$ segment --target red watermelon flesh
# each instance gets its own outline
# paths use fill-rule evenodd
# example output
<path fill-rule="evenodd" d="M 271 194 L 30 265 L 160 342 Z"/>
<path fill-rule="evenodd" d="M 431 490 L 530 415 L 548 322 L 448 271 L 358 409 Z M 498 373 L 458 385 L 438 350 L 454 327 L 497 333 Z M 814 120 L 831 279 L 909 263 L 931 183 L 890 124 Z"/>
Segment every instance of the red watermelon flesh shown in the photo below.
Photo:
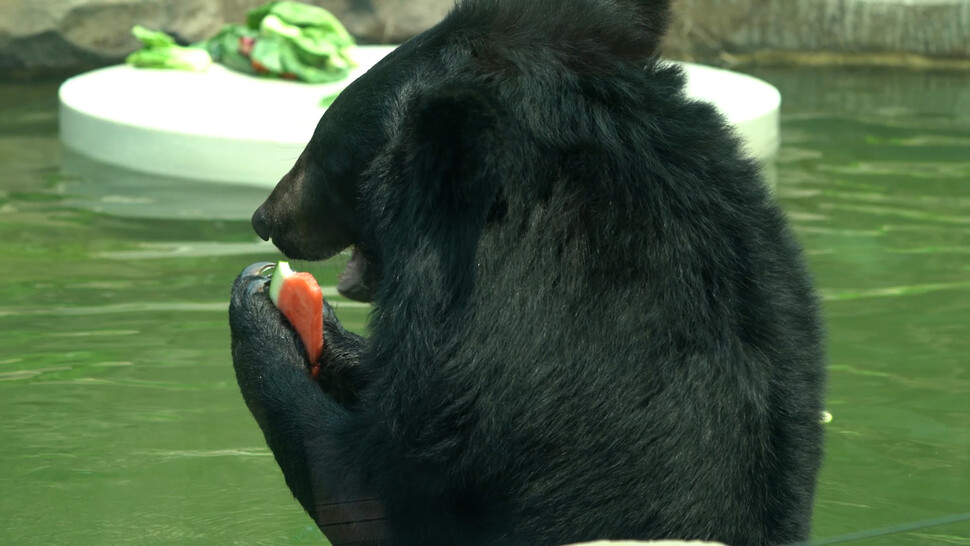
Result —
<path fill-rule="evenodd" d="M 282 281 L 278 286 L 278 291 L 271 288 L 271 297 L 276 305 L 297 332 L 306 349 L 311 366 L 311 373 L 315 379 L 319 373 L 320 364 L 319 360 L 323 350 L 323 302 L 322 291 L 313 276 L 306 272 L 294 272 L 281 261 L 274 272 L 274 284 L 280 283 L 276 277 L 281 275 Z"/>

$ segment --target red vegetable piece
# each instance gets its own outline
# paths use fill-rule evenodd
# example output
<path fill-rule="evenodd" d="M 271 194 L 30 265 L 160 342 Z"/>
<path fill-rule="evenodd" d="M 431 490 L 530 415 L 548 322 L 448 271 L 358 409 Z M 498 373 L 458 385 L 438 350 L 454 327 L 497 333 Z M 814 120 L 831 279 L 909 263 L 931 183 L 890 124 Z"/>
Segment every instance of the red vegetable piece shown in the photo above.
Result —
<path fill-rule="evenodd" d="M 240 37 L 238 41 L 239 47 L 239 51 L 243 56 L 248 57 L 250 56 L 255 44 L 254 38 L 250 37 Z"/>

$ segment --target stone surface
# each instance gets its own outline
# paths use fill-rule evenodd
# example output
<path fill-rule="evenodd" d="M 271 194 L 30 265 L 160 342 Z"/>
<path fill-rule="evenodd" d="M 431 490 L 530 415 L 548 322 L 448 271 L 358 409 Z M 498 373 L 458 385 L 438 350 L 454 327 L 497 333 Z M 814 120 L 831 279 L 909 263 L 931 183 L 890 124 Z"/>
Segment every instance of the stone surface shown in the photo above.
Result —
<path fill-rule="evenodd" d="M 710 59 L 719 57 L 728 61 L 733 56 L 760 57 L 795 58 L 784 53 L 827 54 L 832 60 L 855 58 L 866 64 L 884 64 L 893 54 L 903 61 L 914 56 L 938 60 L 970 59 L 970 0 L 677 0 L 677 18 L 666 45 L 668 53 L 683 58 Z"/>
<path fill-rule="evenodd" d="M 666 45 L 667 56 L 681 59 L 735 63 L 757 60 L 835 62 L 849 58 L 863 64 L 910 64 L 917 57 L 927 63 L 970 67 L 970 0 L 676 0 L 677 18 Z M 246 10 L 260 4 L 265 0 L 0 0 L 0 78 L 62 76 L 117 62 L 137 46 L 129 31 L 135 23 L 167 31 L 188 42 L 211 36 L 224 23 L 242 21 Z M 333 12 L 363 44 L 398 43 L 437 22 L 448 10 L 454 0 L 308 0 Z"/>
<path fill-rule="evenodd" d="M 180 71 L 142 70 L 127 66 L 113 66 L 72 77 L 60 86 L 60 137 L 66 148 L 113 166 L 170 177 L 272 187 L 293 164 L 295 150 L 301 150 L 313 132 L 323 111 L 320 99 L 339 91 L 393 50 L 393 46 L 361 45 L 356 53 L 360 65 L 343 81 L 317 85 L 250 77 L 216 65 L 204 73 Z M 714 104 L 737 131 L 752 156 L 769 163 L 778 150 L 780 96 L 773 86 L 748 76 L 716 68 L 685 63 L 687 96 Z M 273 104 L 273 108 L 251 109 L 252 104 Z"/>

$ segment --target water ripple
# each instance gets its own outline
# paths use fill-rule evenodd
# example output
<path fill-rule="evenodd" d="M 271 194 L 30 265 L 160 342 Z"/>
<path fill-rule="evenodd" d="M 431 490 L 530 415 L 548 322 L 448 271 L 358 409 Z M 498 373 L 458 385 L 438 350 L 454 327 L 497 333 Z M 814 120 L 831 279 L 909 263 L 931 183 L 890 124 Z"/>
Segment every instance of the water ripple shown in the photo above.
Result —
<path fill-rule="evenodd" d="M 141 455 L 165 459 L 196 458 L 229 457 L 267 457 L 272 455 L 268 448 L 264 447 L 251 447 L 247 448 L 240 448 L 209 450 L 154 450 L 135 453 L 133 455 Z"/>
<path fill-rule="evenodd" d="M 829 301 L 841 301 L 865 298 L 895 296 L 918 295 L 934 292 L 949 290 L 957 290 L 970 288 L 970 281 L 959 282 L 927 284 L 907 285 L 865 290 L 842 290 L 822 289 L 821 293 L 824 300 Z"/>

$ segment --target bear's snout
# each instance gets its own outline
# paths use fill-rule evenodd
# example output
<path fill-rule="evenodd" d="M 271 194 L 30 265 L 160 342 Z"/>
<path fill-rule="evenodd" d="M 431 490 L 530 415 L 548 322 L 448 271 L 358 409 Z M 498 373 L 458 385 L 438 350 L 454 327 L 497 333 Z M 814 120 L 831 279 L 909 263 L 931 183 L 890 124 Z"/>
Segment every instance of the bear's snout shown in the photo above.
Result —
<path fill-rule="evenodd" d="M 271 226 L 261 205 L 254 213 L 251 219 L 252 226 L 254 230 L 261 239 L 265 241 L 268 241 L 272 235 Z"/>

